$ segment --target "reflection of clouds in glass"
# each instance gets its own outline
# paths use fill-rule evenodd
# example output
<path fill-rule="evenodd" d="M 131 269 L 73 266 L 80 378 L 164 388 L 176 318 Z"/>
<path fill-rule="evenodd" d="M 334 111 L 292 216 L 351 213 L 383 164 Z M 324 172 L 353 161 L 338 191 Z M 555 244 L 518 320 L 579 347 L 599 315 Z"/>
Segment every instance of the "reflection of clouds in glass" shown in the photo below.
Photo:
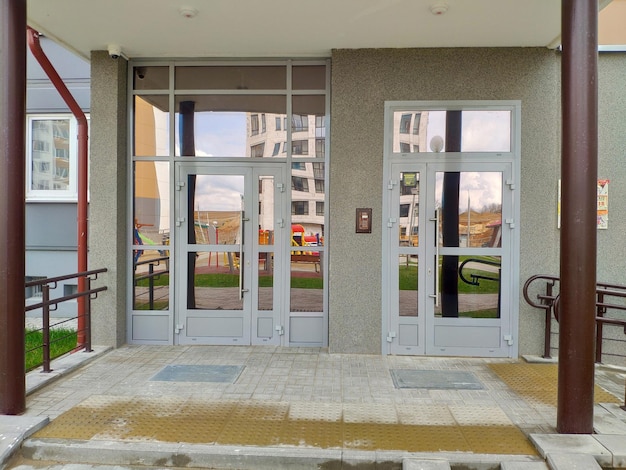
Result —
<path fill-rule="evenodd" d="M 196 156 L 241 157 L 246 156 L 246 113 L 230 112 L 199 112 L 195 114 L 194 129 L 196 150 Z M 180 141 L 179 116 L 177 113 L 176 118 L 177 139 L 176 143 L 176 154 L 180 154 Z"/>
<path fill-rule="evenodd" d="M 462 172 L 461 175 L 459 189 L 459 212 L 464 212 L 467 210 L 468 200 L 472 211 L 481 212 L 490 206 L 495 205 L 500 206 L 502 203 L 502 174 L 499 172 Z M 441 207 L 443 184 L 443 172 L 437 172 L 435 192 L 436 196 L 436 207 Z"/>
<path fill-rule="evenodd" d="M 475 110 L 475 111 L 462 111 L 462 152 L 510 152 L 511 115 L 510 111 Z M 428 111 L 427 141 L 429 144 L 432 137 L 438 135 L 444 138 L 444 152 L 445 150 L 446 118 L 446 111 Z"/>
<path fill-rule="evenodd" d="M 241 197 L 244 193 L 244 177 L 240 175 L 196 175 L 196 185 L 195 210 L 208 211 L 237 211 L 241 210 Z"/>
<path fill-rule="evenodd" d="M 510 152 L 510 111 L 465 111 L 462 115 L 463 120 L 462 127 L 462 139 L 463 145 L 462 150 L 469 152 L 477 151 Z"/>

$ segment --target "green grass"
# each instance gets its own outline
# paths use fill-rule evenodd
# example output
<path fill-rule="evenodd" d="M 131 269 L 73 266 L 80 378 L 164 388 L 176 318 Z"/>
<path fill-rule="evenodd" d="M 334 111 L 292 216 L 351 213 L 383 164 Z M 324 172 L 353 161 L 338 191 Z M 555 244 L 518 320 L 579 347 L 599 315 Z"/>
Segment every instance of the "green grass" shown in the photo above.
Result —
<path fill-rule="evenodd" d="M 50 358 L 54 359 L 75 349 L 77 345 L 77 333 L 73 330 L 60 328 L 58 329 L 50 330 Z M 25 349 L 27 352 L 25 358 L 25 368 L 27 372 L 43 364 L 43 348 L 41 348 L 43 341 L 43 333 L 39 330 L 26 330 L 25 335 Z"/>
<path fill-rule="evenodd" d="M 417 265 L 409 265 L 401 264 L 399 267 L 399 290 L 417 290 L 418 280 Z M 458 291 L 460 294 L 464 293 L 485 294 L 498 293 L 498 281 L 480 280 L 480 285 L 476 286 L 465 283 L 459 277 L 458 286 Z M 484 271 L 465 268 L 463 271 L 466 278 L 471 280 L 471 274 L 479 274 L 493 276 L 498 274 Z"/>
<path fill-rule="evenodd" d="M 237 287 L 239 284 L 239 274 L 216 273 L 214 274 L 199 274 L 195 276 L 195 287 Z M 323 285 L 323 278 L 293 277 L 291 280 L 291 287 L 296 288 L 322 289 Z M 259 276 L 259 287 L 273 287 L 273 276 L 268 275 L 266 276 Z M 167 286 L 169 283 L 169 275 L 163 275 L 154 279 L 154 286 Z M 148 280 L 141 280 L 136 284 L 141 287 L 148 287 Z"/>

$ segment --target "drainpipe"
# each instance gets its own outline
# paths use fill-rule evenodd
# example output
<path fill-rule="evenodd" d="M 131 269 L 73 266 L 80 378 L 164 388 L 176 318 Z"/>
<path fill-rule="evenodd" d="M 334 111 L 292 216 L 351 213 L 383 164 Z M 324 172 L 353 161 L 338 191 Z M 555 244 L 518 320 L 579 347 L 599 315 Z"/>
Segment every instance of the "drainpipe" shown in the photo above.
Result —
<path fill-rule="evenodd" d="M 77 237 L 78 244 L 77 249 L 78 264 L 77 271 L 84 272 L 88 270 L 87 240 L 88 228 L 87 224 L 88 216 L 87 212 L 88 208 L 87 200 L 88 182 L 88 125 L 86 117 L 81 108 L 71 94 L 42 49 L 39 40 L 39 33 L 27 26 L 27 34 L 28 44 L 32 53 L 75 117 L 78 124 L 78 172 Z M 85 344 L 85 298 L 80 296 L 77 300 L 78 318 L 78 335 L 77 342 L 79 347 Z M 84 292 L 86 283 L 84 277 L 78 277 L 78 292 Z"/>

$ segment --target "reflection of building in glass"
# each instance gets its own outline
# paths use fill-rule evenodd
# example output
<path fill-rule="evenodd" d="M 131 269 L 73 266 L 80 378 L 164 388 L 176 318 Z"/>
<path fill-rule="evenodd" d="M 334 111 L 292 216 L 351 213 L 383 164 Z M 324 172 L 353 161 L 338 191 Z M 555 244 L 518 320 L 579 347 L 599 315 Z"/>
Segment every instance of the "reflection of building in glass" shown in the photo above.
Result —
<path fill-rule="evenodd" d="M 324 231 L 325 171 L 324 161 L 325 153 L 325 138 L 326 134 L 324 117 L 312 114 L 293 114 L 291 121 L 291 154 L 294 159 L 301 157 L 312 157 L 317 160 L 292 161 L 291 182 L 291 223 L 303 225 L 306 235 L 318 235 L 322 238 Z M 289 149 L 287 140 L 288 130 L 287 116 L 283 114 L 263 113 L 247 113 L 247 147 L 251 158 L 286 158 Z M 263 188 L 270 182 L 264 180 L 261 188 L 259 229 L 264 230 L 273 224 L 273 220 L 268 217 L 273 207 L 273 192 Z"/>
<path fill-rule="evenodd" d="M 394 113 L 394 129 L 398 131 L 393 133 L 393 151 L 401 153 L 411 153 L 428 152 L 427 143 L 428 111 L 423 112 L 398 112 Z"/>
<path fill-rule="evenodd" d="M 401 173 L 400 186 L 399 229 L 400 244 L 405 245 L 418 246 L 419 205 L 419 173 L 413 172 L 406 172 Z"/>
<path fill-rule="evenodd" d="M 70 119 L 42 120 L 38 119 L 32 121 L 32 173 L 31 190 L 65 190 L 69 189 L 70 152 L 69 147 L 69 133 Z"/>

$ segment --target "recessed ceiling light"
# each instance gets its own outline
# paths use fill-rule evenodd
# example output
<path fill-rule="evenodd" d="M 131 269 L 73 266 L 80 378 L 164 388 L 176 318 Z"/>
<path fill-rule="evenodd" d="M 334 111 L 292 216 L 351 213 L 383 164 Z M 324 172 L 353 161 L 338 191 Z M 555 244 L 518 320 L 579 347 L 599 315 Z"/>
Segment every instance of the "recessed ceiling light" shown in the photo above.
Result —
<path fill-rule="evenodd" d="M 192 7 L 183 7 L 179 8 L 179 14 L 185 18 L 191 19 L 192 18 L 196 16 L 198 12 L 198 10 Z"/>
<path fill-rule="evenodd" d="M 432 14 L 438 16 L 442 15 L 446 13 L 448 9 L 448 4 L 444 2 L 438 2 L 430 6 L 430 10 Z"/>

